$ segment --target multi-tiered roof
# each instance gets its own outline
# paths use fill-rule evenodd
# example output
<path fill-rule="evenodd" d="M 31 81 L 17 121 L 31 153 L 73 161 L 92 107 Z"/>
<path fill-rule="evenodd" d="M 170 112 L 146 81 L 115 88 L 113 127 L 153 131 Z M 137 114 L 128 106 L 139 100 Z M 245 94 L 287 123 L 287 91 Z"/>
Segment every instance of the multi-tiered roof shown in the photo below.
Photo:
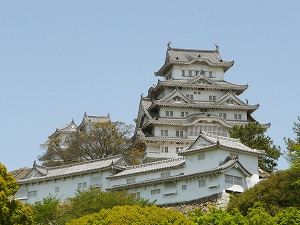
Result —
<path fill-rule="evenodd" d="M 249 122 L 256 120 L 252 117 L 252 113 L 259 108 L 259 104 L 253 105 L 249 105 L 247 99 L 245 103 L 237 97 L 244 92 L 248 87 L 248 85 L 233 84 L 224 80 L 224 74 L 234 63 L 234 61 L 224 61 L 221 57 L 217 48 L 214 50 L 201 50 L 172 48 L 168 44 L 164 65 L 154 74 L 161 77 L 165 80 L 159 80 L 157 84 L 149 88 L 147 97 L 141 96 L 138 116 L 136 120 L 136 129 L 135 140 L 143 140 L 148 146 L 152 144 L 152 153 L 156 147 L 162 145 L 166 146 L 166 143 L 177 144 L 181 143 L 191 144 L 202 129 L 206 129 L 204 131 L 227 136 L 229 130 L 235 125 L 244 125 Z M 170 129 L 163 136 L 164 128 Z M 201 129 L 193 132 L 189 130 L 192 129 Z M 178 131 L 174 136 L 174 132 L 179 129 L 183 131 Z M 159 154 L 160 150 L 155 151 Z M 169 134 L 173 132 L 173 136 Z"/>

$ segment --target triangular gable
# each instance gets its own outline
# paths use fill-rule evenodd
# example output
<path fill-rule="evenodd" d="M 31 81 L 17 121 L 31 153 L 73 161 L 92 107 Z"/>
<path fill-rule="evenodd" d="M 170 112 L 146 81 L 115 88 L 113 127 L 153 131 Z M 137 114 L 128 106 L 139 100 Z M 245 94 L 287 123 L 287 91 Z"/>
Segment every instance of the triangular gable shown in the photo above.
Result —
<path fill-rule="evenodd" d="M 216 83 L 215 82 L 204 75 L 202 74 L 199 75 L 188 81 L 190 82 L 187 83 L 192 84 L 203 84 L 217 86 L 219 85 Z"/>
<path fill-rule="evenodd" d="M 180 90 L 176 89 L 174 90 L 169 94 L 163 98 L 157 101 L 162 102 L 175 102 L 188 103 L 192 103 L 190 99 L 181 92 Z"/>
<path fill-rule="evenodd" d="M 70 123 L 63 127 L 64 128 L 58 129 L 61 131 L 75 131 L 77 127 L 77 126 L 73 120 L 70 122 Z"/>
<path fill-rule="evenodd" d="M 57 128 L 55 132 L 49 136 L 49 138 L 54 136 L 60 133 L 70 132 L 74 132 L 76 131 L 78 126 L 75 123 L 73 119 L 72 120 L 71 122 L 67 124 L 63 127 L 59 129 Z"/>
<path fill-rule="evenodd" d="M 236 105 L 243 106 L 248 105 L 242 101 L 235 95 L 231 92 L 229 92 L 215 102 L 218 104 L 223 105 Z"/>
<path fill-rule="evenodd" d="M 219 167 L 223 167 L 225 168 L 221 171 L 224 173 L 227 171 L 228 171 L 234 168 L 235 169 L 239 170 L 243 175 L 247 177 L 251 177 L 252 175 L 253 174 L 249 172 L 241 163 L 238 159 L 233 159 L 221 166 Z M 230 162 L 234 160 L 235 161 L 234 163 Z M 227 164 L 229 165 L 226 165 Z"/>
<path fill-rule="evenodd" d="M 197 139 L 196 139 L 192 145 L 187 148 L 187 150 L 202 148 L 207 147 L 214 145 L 215 145 L 215 143 L 204 138 L 202 134 L 202 132 L 201 132 Z"/>
<path fill-rule="evenodd" d="M 32 169 L 28 172 L 26 176 L 23 178 L 22 179 L 34 178 L 35 177 L 41 177 L 45 176 L 44 171 L 40 171 L 44 169 L 45 168 L 40 168 L 39 170 L 39 166 L 35 165 L 34 165 Z"/>

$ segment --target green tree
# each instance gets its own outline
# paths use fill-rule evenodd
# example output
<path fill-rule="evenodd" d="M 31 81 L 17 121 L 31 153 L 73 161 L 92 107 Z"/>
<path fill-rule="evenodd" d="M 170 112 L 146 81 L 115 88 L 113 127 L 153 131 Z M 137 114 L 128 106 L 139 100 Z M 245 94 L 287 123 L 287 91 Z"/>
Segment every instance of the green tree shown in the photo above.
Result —
<path fill-rule="evenodd" d="M 248 212 L 246 216 L 247 220 L 247 224 L 254 225 L 274 225 L 275 223 L 275 222 L 272 216 L 268 214 L 264 208 L 265 207 L 262 207 L 260 203 L 255 203 L 254 206 L 248 209 Z"/>
<path fill-rule="evenodd" d="M 150 205 L 152 204 L 142 199 L 138 199 L 132 194 L 125 191 L 109 192 L 104 192 L 96 188 L 85 190 L 84 191 L 78 190 L 75 197 L 69 199 L 64 203 L 62 204 L 61 209 L 61 216 L 60 223 L 64 224 L 64 223 L 73 219 L 81 217 L 85 215 L 94 213 L 99 211 L 103 209 L 111 208 L 115 206 L 128 205 Z"/>
<path fill-rule="evenodd" d="M 59 218 L 59 209 L 60 201 L 57 197 L 53 196 L 48 196 L 50 197 L 45 198 L 41 201 L 37 202 L 32 205 L 33 214 L 33 218 L 34 224 L 56 224 Z"/>
<path fill-rule="evenodd" d="M 246 223 L 246 218 L 237 210 L 233 210 L 230 212 L 228 212 L 224 210 L 215 208 L 216 207 L 211 207 L 209 213 L 205 214 L 202 212 L 201 208 L 196 209 L 194 212 L 189 215 L 190 220 L 200 225 L 209 225 L 213 224 L 218 225 L 245 225 Z"/>
<path fill-rule="evenodd" d="M 119 154 L 126 153 L 127 148 L 130 146 L 131 142 L 130 136 L 132 133 L 132 126 L 121 122 L 99 122 L 87 127 L 86 127 L 71 134 L 68 141 L 62 140 L 58 137 L 54 137 L 50 139 L 45 147 L 47 151 L 38 159 L 46 166 L 54 166 L 73 163 L 81 161 L 97 159 Z"/>
<path fill-rule="evenodd" d="M 274 219 L 275 222 L 280 225 L 285 225 L 300 224 L 300 210 L 295 207 L 290 207 L 286 209 L 281 211 L 277 214 L 276 215 Z"/>
<path fill-rule="evenodd" d="M 89 224 L 108 225 L 106 224 L 118 225 L 122 224 L 141 225 L 147 224 L 150 225 L 157 225 L 161 224 L 166 225 L 170 224 L 187 225 L 193 223 L 187 219 L 184 215 L 178 212 L 174 211 L 170 209 L 165 209 L 154 206 L 149 207 L 149 206 L 144 207 L 136 205 L 132 206 L 125 205 L 127 206 L 117 206 L 110 209 L 103 209 L 98 213 L 87 215 L 78 219 L 73 220 L 69 223 L 70 225 Z"/>
<path fill-rule="evenodd" d="M 260 202 L 264 207 L 269 214 L 273 216 L 278 212 L 283 209 L 290 207 L 295 207 L 300 208 L 300 200 L 299 196 L 300 190 L 300 168 L 293 168 L 283 171 L 279 171 L 270 175 L 267 179 L 261 181 L 253 187 L 246 191 L 231 199 L 228 205 L 228 211 L 232 210 L 236 208 L 245 216 L 248 212 L 249 208 L 253 208 L 256 202 Z"/>
<path fill-rule="evenodd" d="M 229 132 L 231 137 L 240 139 L 243 144 L 253 149 L 265 150 L 267 156 L 262 158 L 259 160 L 259 167 L 263 170 L 267 172 L 273 172 L 277 165 L 277 161 L 281 154 L 280 151 L 280 147 L 276 146 L 271 138 L 265 134 L 268 128 L 262 127 L 259 123 L 251 122 L 243 126 L 234 126 Z"/>
<path fill-rule="evenodd" d="M 285 142 L 287 146 L 287 152 L 285 152 L 285 157 L 291 166 L 299 166 L 300 164 L 300 117 L 298 117 L 298 122 L 294 122 L 294 125 L 293 130 L 296 136 L 296 137 L 294 140 L 290 138 L 284 138 Z"/>
<path fill-rule="evenodd" d="M 19 201 L 13 199 L 18 190 L 18 186 L 16 181 L 10 173 L 7 173 L 7 169 L 4 165 L 0 163 L 0 224 L 5 225 L 9 225 L 22 224 L 26 225 L 32 223 L 32 212 L 30 207 L 24 205 Z"/>

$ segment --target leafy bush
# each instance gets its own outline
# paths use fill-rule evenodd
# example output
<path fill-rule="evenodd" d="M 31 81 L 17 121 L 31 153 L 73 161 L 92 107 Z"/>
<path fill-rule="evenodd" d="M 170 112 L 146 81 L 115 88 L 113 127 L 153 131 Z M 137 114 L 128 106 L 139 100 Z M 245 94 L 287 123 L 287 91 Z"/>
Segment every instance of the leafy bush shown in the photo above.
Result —
<path fill-rule="evenodd" d="M 279 171 L 272 174 L 268 179 L 260 181 L 259 183 L 245 192 L 231 199 L 231 200 L 228 206 L 229 211 L 235 208 L 241 211 L 242 215 L 247 215 L 248 209 L 254 206 L 255 202 L 260 202 L 265 207 L 266 211 L 272 215 L 274 215 L 281 210 L 293 206 L 300 209 L 300 200 L 299 196 L 300 190 L 300 168 L 294 168 L 283 171 Z"/>
<path fill-rule="evenodd" d="M 274 216 L 274 217 L 267 213 L 265 209 L 261 203 L 255 203 L 253 207 L 249 208 L 245 216 L 244 216 L 236 209 L 231 210 L 230 212 L 215 208 L 210 208 L 210 212 L 207 214 L 202 213 L 201 209 L 197 209 L 193 214 L 192 212 L 189 216 L 190 220 L 195 223 L 200 225 L 212 225 L 210 224 L 219 225 L 277 225 L 275 224 L 281 225 L 285 225 L 300 224 L 300 210 L 294 207 L 291 207 L 281 211 Z"/>
<path fill-rule="evenodd" d="M 32 205 L 33 214 L 33 218 L 34 224 L 56 224 L 60 217 L 59 214 L 59 209 L 60 201 L 57 197 L 53 196 L 48 196 L 50 197 L 45 198 L 41 201 L 37 202 L 36 203 Z"/>
<path fill-rule="evenodd" d="M 8 173 L 6 167 L 0 163 L 0 224 L 7 225 L 22 224 L 26 225 L 32 223 L 32 212 L 30 207 L 22 204 L 21 202 L 13 199 L 14 195 L 18 192 L 18 186 L 16 181 L 12 175 L 12 174 Z"/>
<path fill-rule="evenodd" d="M 166 209 L 160 208 L 156 206 L 148 206 L 144 207 L 136 205 L 134 206 L 117 206 L 110 209 L 102 209 L 99 213 L 95 213 L 90 215 L 84 216 L 78 219 L 73 220 L 66 224 L 72 225 L 87 224 L 110 225 L 120 225 L 124 224 L 139 225 L 139 224 L 144 225 L 144 224 L 151 225 L 157 225 L 162 224 L 166 225 L 171 224 L 185 225 L 192 224 L 185 216 L 178 212 L 174 211 L 170 209 Z"/>
<path fill-rule="evenodd" d="M 82 216 L 98 212 L 102 209 L 106 209 L 111 208 L 115 206 L 130 205 L 140 205 L 144 206 L 149 205 L 154 205 L 146 200 L 142 199 L 138 199 L 132 194 L 125 191 L 109 192 L 104 192 L 98 189 L 90 189 L 83 191 L 78 190 L 75 197 L 69 199 L 64 203 L 62 205 L 60 209 L 61 215 L 60 223 L 64 224 L 66 222 L 76 218 L 82 217 Z"/>

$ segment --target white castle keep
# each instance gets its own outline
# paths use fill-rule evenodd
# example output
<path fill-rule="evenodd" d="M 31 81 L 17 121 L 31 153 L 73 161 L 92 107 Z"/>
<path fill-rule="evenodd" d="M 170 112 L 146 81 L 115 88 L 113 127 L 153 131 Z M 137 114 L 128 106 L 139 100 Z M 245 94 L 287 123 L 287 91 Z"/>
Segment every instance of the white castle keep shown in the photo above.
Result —
<path fill-rule="evenodd" d="M 177 49 L 168 46 L 164 65 L 154 75 L 165 78 L 154 86 L 150 88 L 146 97 L 141 96 L 134 138 L 135 142 L 142 141 L 147 145 L 143 164 L 133 166 L 129 165 L 121 155 L 90 161 L 55 167 L 47 167 L 34 164 L 32 170 L 22 179 L 18 181 L 20 188 L 15 198 L 31 204 L 51 195 L 56 196 L 62 200 L 74 196 L 76 190 L 96 187 L 106 191 L 126 190 L 138 196 L 152 201 L 157 200 L 156 204 L 161 205 L 192 201 L 208 196 L 222 193 L 226 191 L 241 192 L 249 188 L 259 181 L 258 159 L 266 154 L 261 150 L 252 149 L 244 145 L 238 140 L 229 137 L 229 130 L 235 125 L 244 125 L 251 121 L 255 121 L 252 114 L 260 105 L 250 105 L 237 97 L 249 87 L 244 85 L 233 84 L 224 80 L 224 74 L 233 65 L 234 61 L 223 61 L 217 49 L 210 51 L 205 50 Z M 77 128 L 73 121 L 65 127 L 56 131 L 53 135 L 58 135 L 67 140 L 67 133 Z M 82 122 L 92 122 L 86 114 Z"/>

